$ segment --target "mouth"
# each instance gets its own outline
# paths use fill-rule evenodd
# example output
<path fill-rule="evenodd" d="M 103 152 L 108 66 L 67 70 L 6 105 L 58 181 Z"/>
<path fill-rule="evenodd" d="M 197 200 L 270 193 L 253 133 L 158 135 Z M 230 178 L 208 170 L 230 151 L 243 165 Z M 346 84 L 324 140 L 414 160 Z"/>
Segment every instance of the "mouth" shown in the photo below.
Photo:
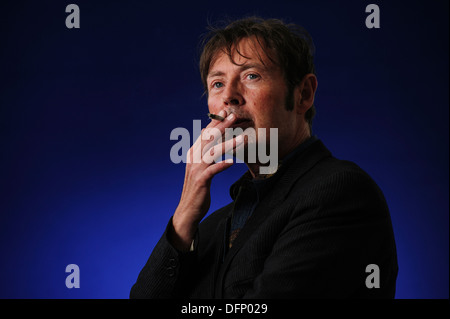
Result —
<path fill-rule="evenodd" d="M 239 127 L 245 130 L 247 128 L 251 126 L 252 126 L 253 122 L 252 120 L 245 118 L 239 118 L 229 127 L 234 128 Z"/>

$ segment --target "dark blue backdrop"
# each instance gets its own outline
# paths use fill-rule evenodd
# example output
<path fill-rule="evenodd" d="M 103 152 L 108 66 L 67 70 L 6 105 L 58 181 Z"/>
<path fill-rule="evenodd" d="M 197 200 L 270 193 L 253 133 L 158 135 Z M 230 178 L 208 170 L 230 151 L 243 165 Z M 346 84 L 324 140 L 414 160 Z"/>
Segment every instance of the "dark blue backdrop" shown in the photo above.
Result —
<path fill-rule="evenodd" d="M 0 239 L 0 298 L 125 298 L 177 205 L 184 176 L 184 166 L 171 163 L 169 153 L 174 142 L 169 139 L 171 130 L 178 127 L 192 128 L 192 119 L 200 119 L 206 124 L 207 109 L 197 68 L 197 43 L 209 20 L 254 14 L 285 19 L 302 25 L 310 31 L 316 44 L 316 62 L 319 85 L 316 97 L 317 114 L 313 129 L 337 157 L 354 161 L 369 173 L 383 190 L 390 207 L 398 250 L 399 268 L 397 298 L 449 298 L 449 198 L 448 1 L 267 1 L 170 2 L 156 4 L 149 1 L 96 1 L 74 0 L 81 10 L 81 29 L 67 29 L 65 8 L 69 1 L 2 1 L 0 5 Z M 229 202 L 228 187 L 246 169 L 243 163 L 214 178 L 211 211 Z M 381 12 L 381 29 L 368 29 L 365 25 L 365 6 L 371 2 L 379 5 Z M 80 267 L 80 289 L 67 289 L 65 267 L 72 262 Z"/>

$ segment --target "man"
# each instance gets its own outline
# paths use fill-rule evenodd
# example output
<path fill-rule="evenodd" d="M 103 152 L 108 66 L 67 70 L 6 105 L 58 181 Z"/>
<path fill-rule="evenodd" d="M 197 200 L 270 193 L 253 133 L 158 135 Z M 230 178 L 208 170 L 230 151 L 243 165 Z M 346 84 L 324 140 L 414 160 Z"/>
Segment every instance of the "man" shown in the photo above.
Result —
<path fill-rule="evenodd" d="M 213 119 L 203 132 L 213 128 L 224 134 L 227 128 L 251 128 L 268 132 L 269 128 L 278 128 L 278 150 L 279 164 L 276 173 L 268 175 L 259 174 L 263 165 L 260 161 L 252 162 L 245 158 L 249 171 L 229 189 L 233 201 L 201 221 L 209 210 L 211 178 L 232 165 L 231 161 L 192 161 L 195 151 L 210 157 L 225 151 L 249 148 L 250 140 L 246 137 L 235 137 L 212 147 L 208 140 L 198 139 L 189 151 L 183 190 L 179 204 L 165 231 L 131 290 L 130 298 L 393 298 L 398 268 L 394 238 L 389 212 L 382 193 L 370 177 L 355 164 L 334 158 L 321 141 L 311 134 L 311 126 L 314 113 L 314 98 L 317 86 L 309 37 L 306 31 L 278 20 L 250 18 L 233 22 L 224 29 L 211 30 L 200 59 L 200 72 L 207 93 L 209 112 L 226 118 L 222 121 Z M 268 145 L 272 136 L 268 134 L 265 140 L 252 141 L 259 147 L 264 143 Z M 375 266 L 379 272 L 370 277 L 366 269 Z"/>

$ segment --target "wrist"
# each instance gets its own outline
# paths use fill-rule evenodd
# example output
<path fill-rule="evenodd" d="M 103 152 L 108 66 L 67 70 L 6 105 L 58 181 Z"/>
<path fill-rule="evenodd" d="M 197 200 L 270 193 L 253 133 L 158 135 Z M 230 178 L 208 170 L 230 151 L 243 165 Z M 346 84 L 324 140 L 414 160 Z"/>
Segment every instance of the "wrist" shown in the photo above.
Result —
<path fill-rule="evenodd" d="M 182 217 L 174 215 L 172 219 L 172 231 L 170 235 L 170 240 L 174 247 L 179 250 L 185 252 L 190 251 L 197 229 L 197 223 L 184 219 Z"/>

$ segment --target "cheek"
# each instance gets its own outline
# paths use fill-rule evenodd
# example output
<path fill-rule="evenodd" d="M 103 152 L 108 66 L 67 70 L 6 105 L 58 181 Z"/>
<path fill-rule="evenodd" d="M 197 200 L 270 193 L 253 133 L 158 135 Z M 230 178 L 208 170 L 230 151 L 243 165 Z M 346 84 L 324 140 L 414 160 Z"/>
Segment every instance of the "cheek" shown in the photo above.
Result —
<path fill-rule="evenodd" d="M 217 98 L 211 97 L 213 98 L 208 98 L 207 104 L 208 102 L 208 108 L 210 113 L 217 114 L 221 109 L 221 104 L 219 103 Z"/>
<path fill-rule="evenodd" d="M 272 92 L 261 92 L 259 93 L 253 93 L 249 95 L 251 99 L 251 103 L 250 104 L 256 121 L 260 127 L 268 127 L 272 124 L 277 121 L 277 117 L 280 115 L 280 111 L 284 108 L 284 98 Z"/>

